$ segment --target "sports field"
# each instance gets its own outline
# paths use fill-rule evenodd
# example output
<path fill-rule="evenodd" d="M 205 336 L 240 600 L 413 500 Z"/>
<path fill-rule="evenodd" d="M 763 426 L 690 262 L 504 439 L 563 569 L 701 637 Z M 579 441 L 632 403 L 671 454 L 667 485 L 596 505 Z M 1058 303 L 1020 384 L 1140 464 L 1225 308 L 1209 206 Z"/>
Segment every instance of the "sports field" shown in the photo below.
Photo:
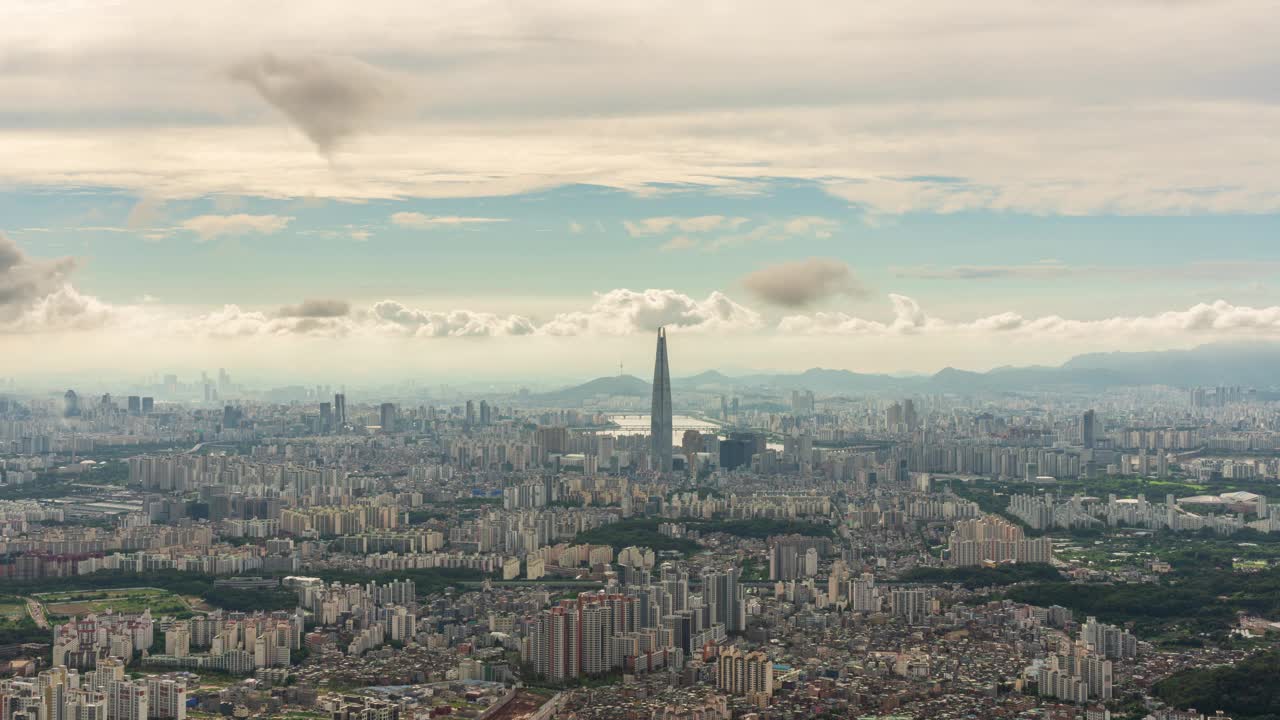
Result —
<path fill-rule="evenodd" d="M 149 608 L 153 616 L 170 615 L 191 610 L 188 602 L 176 594 L 158 588 L 122 588 L 105 590 L 74 590 L 38 594 L 34 596 L 43 605 L 50 616 L 80 616 L 92 613 L 100 613 L 110 610 L 117 613 L 138 614 Z"/>

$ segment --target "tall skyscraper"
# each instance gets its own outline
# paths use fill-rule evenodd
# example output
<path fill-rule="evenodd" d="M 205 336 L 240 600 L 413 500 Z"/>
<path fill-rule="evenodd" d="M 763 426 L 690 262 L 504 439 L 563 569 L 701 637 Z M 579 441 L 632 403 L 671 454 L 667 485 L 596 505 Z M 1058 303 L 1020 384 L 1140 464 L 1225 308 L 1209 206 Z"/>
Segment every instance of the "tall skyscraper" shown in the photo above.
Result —
<path fill-rule="evenodd" d="M 319 405 L 319 416 L 320 432 L 326 434 L 332 432 L 333 426 L 332 407 L 329 402 L 321 402 Z"/>
<path fill-rule="evenodd" d="M 658 331 L 654 375 L 652 390 L 651 419 L 651 459 L 653 468 L 659 472 L 668 473 L 672 468 L 672 453 L 673 427 L 671 389 L 665 329 L 660 327 Z"/>
<path fill-rule="evenodd" d="M 347 422 L 347 414 L 345 400 L 345 394 L 339 393 L 334 395 L 333 411 L 336 428 L 340 431 Z"/>
<path fill-rule="evenodd" d="M 1084 412 L 1081 419 L 1081 434 L 1083 447 L 1087 449 L 1091 449 L 1095 447 L 1096 433 L 1096 418 L 1095 411 L 1091 409 Z"/>
<path fill-rule="evenodd" d="M 703 571 L 703 602 L 709 609 L 709 622 L 723 624 L 727 632 L 734 633 L 745 631 L 745 607 L 739 582 L 740 572 L 738 568 L 732 567 L 726 570 Z"/>

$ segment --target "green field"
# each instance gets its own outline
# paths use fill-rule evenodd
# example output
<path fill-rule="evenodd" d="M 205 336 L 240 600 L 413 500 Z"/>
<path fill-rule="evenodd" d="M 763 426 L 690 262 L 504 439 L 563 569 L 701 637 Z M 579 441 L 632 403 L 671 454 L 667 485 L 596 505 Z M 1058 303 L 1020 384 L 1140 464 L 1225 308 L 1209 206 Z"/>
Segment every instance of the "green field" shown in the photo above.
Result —
<path fill-rule="evenodd" d="M 2 602 L 0 605 L 0 622 L 16 622 L 26 617 L 26 608 L 24 603 L 20 602 Z"/>
<path fill-rule="evenodd" d="M 122 588 L 97 590 L 73 590 L 39 594 L 34 597 L 43 604 L 48 615 L 55 617 L 79 616 L 91 613 L 100 613 L 110 610 L 117 613 L 134 614 L 150 609 L 153 616 L 171 615 L 190 612 L 190 606 L 183 598 L 171 592 L 155 588 Z"/>

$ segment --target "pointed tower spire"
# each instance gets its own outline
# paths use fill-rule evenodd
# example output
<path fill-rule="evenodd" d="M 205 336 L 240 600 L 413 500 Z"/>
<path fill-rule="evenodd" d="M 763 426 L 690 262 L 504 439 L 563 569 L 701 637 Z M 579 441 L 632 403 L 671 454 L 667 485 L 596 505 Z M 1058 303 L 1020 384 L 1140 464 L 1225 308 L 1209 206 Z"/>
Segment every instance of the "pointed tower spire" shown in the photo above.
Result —
<path fill-rule="evenodd" d="M 671 390 L 665 328 L 658 329 L 651 407 L 651 466 L 660 473 L 669 473 L 672 469 L 673 424 Z"/>

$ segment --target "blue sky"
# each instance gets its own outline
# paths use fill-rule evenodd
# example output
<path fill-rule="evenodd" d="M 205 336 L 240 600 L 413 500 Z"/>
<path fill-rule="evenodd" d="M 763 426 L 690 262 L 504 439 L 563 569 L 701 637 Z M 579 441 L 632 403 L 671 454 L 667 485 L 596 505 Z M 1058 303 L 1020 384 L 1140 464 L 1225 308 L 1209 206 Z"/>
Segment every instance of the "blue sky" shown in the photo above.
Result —
<path fill-rule="evenodd" d="M 1274 215 L 1152 216 L 1035 216 L 1010 212 L 910 213 L 884 218 L 828 194 L 815 184 L 778 181 L 749 196 L 727 196 L 686 188 L 645 196 L 603 187 L 575 186 L 505 197 L 385 200 L 363 202 L 278 200 L 255 198 L 176 200 L 161 204 L 154 227 L 130 227 L 127 217 L 140 199 L 120 191 L 47 189 L 6 192 L 0 198 L 8 234 L 34 257 L 80 256 L 87 260 L 77 274 L 78 283 L 110 302 L 129 303 L 145 295 L 182 305 L 281 305 L 301 298 L 336 293 L 354 301 L 386 297 L 492 299 L 516 312 L 520 298 L 573 299 L 616 288 L 672 287 L 695 295 L 733 287 L 747 272 L 800 257 L 831 257 L 848 263 L 869 288 L 970 306 L 974 312 L 1014 309 L 1044 313 L 1063 301 L 1073 303 L 1073 317 L 1109 315 L 1120 297 L 1137 312 L 1161 311 L 1172 299 L 1214 299 L 1226 292 L 1239 299 L 1275 291 L 1274 272 L 1243 268 L 1259 260 L 1280 260 L 1276 242 L 1280 219 Z M 238 213 L 292 217 L 283 230 L 201 240 L 195 232 L 167 229 L 188 218 L 224 212 L 229 207 Z M 663 248 L 674 237 L 686 236 L 707 242 L 800 216 L 830 220 L 829 238 L 808 233 L 721 247 Z M 635 238 L 625 225 L 654 217 L 716 216 L 746 218 L 740 229 L 687 234 L 675 228 Z M 493 222 L 423 228 L 398 226 L 390 217 L 407 211 L 431 216 L 486 218 Z M 921 279 L 920 271 L 992 268 L 992 277 Z M 878 309 L 873 298 L 845 299 L 836 306 Z M 1059 276 L 1017 272 L 1037 265 L 1064 269 Z M 166 237 L 147 237 L 158 228 Z"/>
<path fill-rule="evenodd" d="M 1059 361 L 1082 351 L 1159 349 L 1279 336 L 1280 192 L 1275 35 L 1280 19 L 1262 2 L 1119 3 L 1058 7 L 992 0 L 955 7 L 909 2 L 897 8 L 810 0 L 784 10 L 771 3 L 536 4 L 371 2 L 354 9 L 294 3 L 180 9 L 152 0 L 106 4 L 18 1 L 0 12 L 0 91 L 12 109 L 0 114 L 0 321 L 13 375 L 55 368 L 130 371 L 240 363 L 274 373 L 486 373 L 502 377 L 596 371 L 644 349 L 658 323 L 672 326 L 691 371 L 714 367 L 797 369 L 818 365 L 890 372 Z"/>

